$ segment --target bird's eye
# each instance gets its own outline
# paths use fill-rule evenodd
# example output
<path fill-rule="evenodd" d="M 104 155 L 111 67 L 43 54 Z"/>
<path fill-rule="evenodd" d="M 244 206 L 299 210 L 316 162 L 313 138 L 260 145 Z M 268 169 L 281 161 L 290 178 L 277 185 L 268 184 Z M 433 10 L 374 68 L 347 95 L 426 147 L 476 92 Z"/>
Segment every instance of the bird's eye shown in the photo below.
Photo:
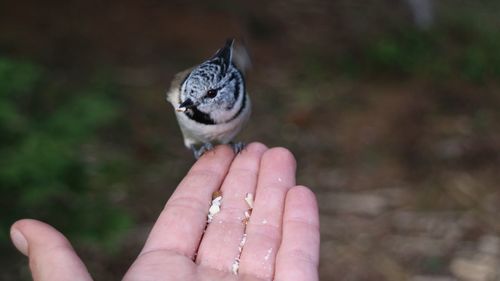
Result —
<path fill-rule="evenodd" d="M 211 89 L 212 90 L 208 90 L 206 94 L 206 97 L 210 98 L 214 98 L 217 94 L 217 90 Z"/>

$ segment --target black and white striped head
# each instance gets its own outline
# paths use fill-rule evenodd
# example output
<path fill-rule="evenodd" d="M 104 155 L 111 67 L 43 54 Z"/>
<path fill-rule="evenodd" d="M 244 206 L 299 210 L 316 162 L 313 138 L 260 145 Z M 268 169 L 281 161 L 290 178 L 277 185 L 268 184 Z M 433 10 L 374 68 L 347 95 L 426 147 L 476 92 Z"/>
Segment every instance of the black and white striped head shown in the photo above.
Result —
<path fill-rule="evenodd" d="M 207 61 L 194 68 L 181 85 L 180 90 L 180 104 L 177 109 L 196 121 L 206 124 L 218 124 L 230 121 L 238 116 L 245 105 L 245 85 L 243 76 L 232 62 L 233 43 L 234 39 L 228 40 L 223 48 L 219 49 L 215 55 Z"/>

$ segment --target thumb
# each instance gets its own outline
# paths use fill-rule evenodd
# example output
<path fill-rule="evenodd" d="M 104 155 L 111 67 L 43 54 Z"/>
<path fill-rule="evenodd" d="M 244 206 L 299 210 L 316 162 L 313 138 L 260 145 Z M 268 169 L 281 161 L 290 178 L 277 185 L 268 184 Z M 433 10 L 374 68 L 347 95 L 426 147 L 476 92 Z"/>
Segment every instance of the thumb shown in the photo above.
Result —
<path fill-rule="evenodd" d="M 68 240 L 58 231 L 49 225 L 36 220 L 26 219 L 15 222 L 12 226 L 10 232 L 13 243 L 17 249 L 29 258 L 29 262 L 32 275 L 34 281 L 61 281 L 65 280 L 86 281 L 91 281 L 92 279 L 83 263 L 77 255 Z"/>

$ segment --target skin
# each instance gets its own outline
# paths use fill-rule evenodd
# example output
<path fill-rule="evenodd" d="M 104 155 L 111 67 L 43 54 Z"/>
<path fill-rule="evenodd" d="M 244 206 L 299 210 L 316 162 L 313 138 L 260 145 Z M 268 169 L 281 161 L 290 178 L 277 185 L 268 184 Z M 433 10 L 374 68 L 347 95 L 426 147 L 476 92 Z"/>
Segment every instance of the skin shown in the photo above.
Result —
<path fill-rule="evenodd" d="M 261 281 L 265 280 L 308 281 L 318 280 L 319 234 L 318 208 L 314 194 L 307 187 L 295 185 L 296 164 L 292 154 L 284 148 L 268 148 L 259 143 L 252 143 L 236 156 L 228 145 L 222 145 L 205 154 L 195 163 L 169 200 L 157 220 L 141 252 L 124 277 L 124 281 L 169 280 L 234 280 Z M 68 280 L 87 281 L 92 279 L 85 266 L 63 234 L 47 224 L 35 220 L 25 219 L 16 222 L 11 228 L 11 237 L 18 250 L 29 258 L 30 267 L 34 281 L 51 281 Z M 208 226 L 204 234 L 207 213 L 213 192 L 220 189 L 223 195 L 221 210 Z M 248 207 L 244 199 L 247 193 L 255 193 L 254 208 L 246 229 L 241 219 Z M 241 254 L 238 276 L 230 271 L 244 231 L 248 234 Z"/>

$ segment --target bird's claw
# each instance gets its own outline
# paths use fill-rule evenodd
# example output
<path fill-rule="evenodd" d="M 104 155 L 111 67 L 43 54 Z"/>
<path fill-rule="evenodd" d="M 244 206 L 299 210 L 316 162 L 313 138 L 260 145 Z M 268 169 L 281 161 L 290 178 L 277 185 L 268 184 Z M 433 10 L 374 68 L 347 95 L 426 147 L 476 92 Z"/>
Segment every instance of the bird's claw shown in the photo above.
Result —
<path fill-rule="evenodd" d="M 236 154 L 240 153 L 245 147 L 247 145 L 243 142 L 239 142 L 233 143 L 232 141 L 230 144 L 235 154 Z"/>
<path fill-rule="evenodd" d="M 191 147 L 191 148 L 193 152 L 195 159 L 199 159 L 204 153 L 213 149 L 213 145 L 211 143 L 207 142 L 205 143 L 203 143 L 200 148 L 197 149 L 193 144 Z"/>
<path fill-rule="evenodd" d="M 207 142 L 202 144 L 200 148 L 196 148 L 193 144 L 191 147 L 191 149 L 195 158 L 195 159 L 199 159 L 202 155 L 208 151 L 212 150 L 214 147 L 211 143 Z M 232 142 L 229 144 L 233 150 L 235 154 L 237 154 L 241 152 L 245 147 L 245 143 L 241 142 L 234 143 Z"/>

